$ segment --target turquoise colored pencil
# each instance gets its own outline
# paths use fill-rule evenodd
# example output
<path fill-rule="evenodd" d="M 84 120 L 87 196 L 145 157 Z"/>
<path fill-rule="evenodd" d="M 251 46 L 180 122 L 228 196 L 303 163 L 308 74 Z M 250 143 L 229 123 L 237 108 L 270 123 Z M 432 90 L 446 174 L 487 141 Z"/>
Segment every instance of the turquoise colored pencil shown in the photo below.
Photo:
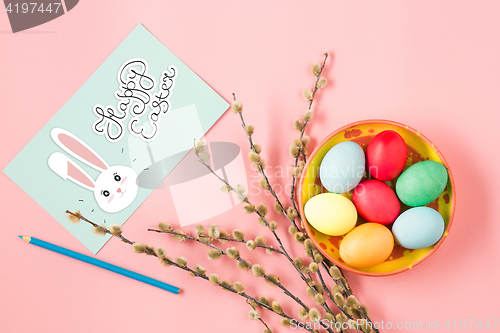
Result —
<path fill-rule="evenodd" d="M 80 253 L 58 246 L 30 236 L 18 236 L 29 243 L 61 254 L 70 257 L 113 272 L 159 288 L 173 293 L 178 294 L 179 288 L 160 281 L 134 272 L 114 265 Z"/>

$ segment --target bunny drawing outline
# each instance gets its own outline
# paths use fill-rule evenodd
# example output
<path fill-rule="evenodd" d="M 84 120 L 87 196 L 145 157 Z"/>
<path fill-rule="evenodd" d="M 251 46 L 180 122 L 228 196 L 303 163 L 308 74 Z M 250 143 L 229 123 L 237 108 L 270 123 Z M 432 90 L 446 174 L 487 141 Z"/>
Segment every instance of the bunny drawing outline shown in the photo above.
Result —
<path fill-rule="evenodd" d="M 95 180 L 91 177 L 77 164 L 68 156 L 60 152 L 52 153 L 48 159 L 48 164 L 51 170 L 57 174 L 65 180 L 70 180 L 76 184 L 88 190 L 93 191 L 95 199 L 101 209 L 106 212 L 111 213 L 119 212 L 127 207 L 133 202 L 137 195 L 138 190 L 137 179 L 137 173 L 131 168 L 126 166 L 118 165 L 109 166 L 94 150 L 83 141 L 73 134 L 68 131 L 61 128 L 52 128 L 51 135 L 53 141 L 68 154 L 95 169 L 101 172 Z"/>

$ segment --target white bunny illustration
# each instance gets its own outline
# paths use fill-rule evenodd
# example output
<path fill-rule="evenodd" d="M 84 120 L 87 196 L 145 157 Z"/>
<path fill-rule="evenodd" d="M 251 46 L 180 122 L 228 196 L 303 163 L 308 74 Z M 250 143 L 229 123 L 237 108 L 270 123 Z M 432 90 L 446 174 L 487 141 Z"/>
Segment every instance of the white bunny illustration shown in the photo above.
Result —
<path fill-rule="evenodd" d="M 64 179 L 68 179 L 84 188 L 94 192 L 95 199 L 102 210 L 109 213 L 114 213 L 122 210 L 129 206 L 134 200 L 138 192 L 137 175 L 135 171 L 130 167 L 118 165 L 110 166 L 90 147 L 80 139 L 71 133 L 61 128 L 54 128 L 51 132 L 51 136 L 54 142 L 66 152 L 93 168 L 101 172 L 95 181 L 78 165 L 71 159 L 63 153 L 57 152 L 51 154 L 48 160 L 48 165 L 53 171 Z"/>

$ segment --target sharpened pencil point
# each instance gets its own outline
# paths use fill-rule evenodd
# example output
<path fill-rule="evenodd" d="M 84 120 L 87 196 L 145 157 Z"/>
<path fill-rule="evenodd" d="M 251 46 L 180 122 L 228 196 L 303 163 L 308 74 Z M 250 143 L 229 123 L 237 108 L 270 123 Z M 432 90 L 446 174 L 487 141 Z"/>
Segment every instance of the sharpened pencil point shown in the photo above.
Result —
<path fill-rule="evenodd" d="M 20 238 L 29 243 L 30 243 L 31 239 L 31 237 L 27 236 L 25 236 L 19 235 Z"/>

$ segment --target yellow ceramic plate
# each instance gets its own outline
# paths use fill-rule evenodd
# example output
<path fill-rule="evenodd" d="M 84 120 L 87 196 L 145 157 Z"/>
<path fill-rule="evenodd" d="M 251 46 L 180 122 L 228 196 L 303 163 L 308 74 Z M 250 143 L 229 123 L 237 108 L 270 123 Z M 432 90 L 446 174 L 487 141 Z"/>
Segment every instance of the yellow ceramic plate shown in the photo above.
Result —
<path fill-rule="evenodd" d="M 318 248 L 328 259 L 344 269 L 358 274 L 372 276 L 385 276 L 400 273 L 414 267 L 432 254 L 442 244 L 449 232 L 454 214 L 455 204 L 455 191 L 452 173 L 446 161 L 437 148 L 425 137 L 417 131 L 403 124 L 385 120 L 366 120 L 347 125 L 335 131 L 322 141 L 310 156 L 303 172 L 299 187 L 299 208 L 302 219 L 306 222 L 304 226 L 309 236 Z M 400 134 L 405 141 L 408 149 L 408 157 L 405 169 L 419 161 L 432 160 L 443 164 L 448 171 L 449 178 L 448 183 L 443 193 L 434 201 L 427 205 L 439 211 L 445 222 L 445 231 L 443 237 L 434 245 L 425 249 L 409 250 L 396 244 L 390 256 L 385 262 L 367 268 L 356 268 L 343 262 L 339 254 L 339 245 L 344 236 L 329 236 L 318 231 L 309 224 L 305 218 L 303 208 L 307 201 L 316 194 L 329 192 L 321 186 L 318 172 L 321 162 L 328 151 L 335 145 L 344 141 L 353 141 L 358 143 L 365 152 L 368 144 L 377 134 L 386 130 L 392 130 Z M 367 222 L 359 217 L 356 225 Z M 402 212 L 410 207 L 401 203 Z M 393 180 L 391 188 L 395 186 L 396 180 Z M 350 198 L 351 194 L 344 194 Z"/>

